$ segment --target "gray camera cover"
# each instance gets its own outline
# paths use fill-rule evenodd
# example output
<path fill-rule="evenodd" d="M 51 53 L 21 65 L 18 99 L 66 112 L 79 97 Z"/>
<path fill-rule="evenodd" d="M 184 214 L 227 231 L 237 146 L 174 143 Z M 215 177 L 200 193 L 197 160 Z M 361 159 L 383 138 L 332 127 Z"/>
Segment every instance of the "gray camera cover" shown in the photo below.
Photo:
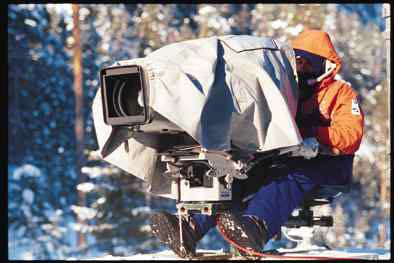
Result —
<path fill-rule="evenodd" d="M 148 75 L 150 89 L 149 106 L 185 131 L 204 147 L 209 150 L 230 150 L 231 143 L 244 150 L 253 152 L 288 147 L 300 144 L 302 140 L 294 120 L 296 112 L 298 95 L 294 53 L 291 47 L 284 43 L 270 38 L 241 35 L 218 36 L 174 43 L 163 47 L 142 58 L 120 61 L 114 65 L 141 65 Z M 143 145 L 130 137 L 128 151 L 121 145 L 104 159 L 110 163 L 147 182 L 149 186 L 149 191 L 156 194 L 165 195 L 170 193 L 170 182 L 160 175 L 164 170 L 163 164 L 159 161 L 156 150 Z M 101 95 L 98 90 L 93 103 L 93 118 L 100 151 L 108 139 L 112 128 L 104 123 L 103 117 Z"/>

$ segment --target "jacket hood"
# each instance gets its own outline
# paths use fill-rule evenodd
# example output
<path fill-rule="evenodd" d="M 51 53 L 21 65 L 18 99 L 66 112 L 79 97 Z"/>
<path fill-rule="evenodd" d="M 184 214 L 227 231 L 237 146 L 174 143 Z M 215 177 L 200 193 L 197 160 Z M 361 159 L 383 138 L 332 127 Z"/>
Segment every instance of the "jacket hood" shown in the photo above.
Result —
<path fill-rule="evenodd" d="M 291 42 L 293 49 L 303 50 L 308 52 L 322 57 L 334 63 L 335 63 L 336 67 L 334 71 L 326 77 L 323 81 L 324 82 L 335 77 L 335 76 L 342 66 L 342 62 L 335 49 L 327 32 L 322 31 L 318 30 L 306 30 L 301 33 L 294 39 Z"/>

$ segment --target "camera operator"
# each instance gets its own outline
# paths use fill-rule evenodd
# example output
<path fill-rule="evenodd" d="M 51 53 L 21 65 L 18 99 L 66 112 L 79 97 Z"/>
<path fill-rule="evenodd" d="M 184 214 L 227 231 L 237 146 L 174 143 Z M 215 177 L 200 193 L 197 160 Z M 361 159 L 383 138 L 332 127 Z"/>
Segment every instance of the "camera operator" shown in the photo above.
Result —
<path fill-rule="evenodd" d="M 226 236 L 240 246 L 260 252 L 269 239 L 276 235 L 296 207 L 302 202 L 306 195 L 320 185 L 348 185 L 351 180 L 354 154 L 359 148 L 363 134 L 364 117 L 357 100 L 357 94 L 347 82 L 334 78 L 341 67 L 341 60 L 335 50 L 329 36 L 326 32 L 315 30 L 308 30 L 303 32 L 292 41 L 292 46 L 295 52 L 300 96 L 296 120 L 301 134 L 304 139 L 303 146 L 298 157 L 290 158 L 288 162 L 286 175 L 260 187 L 246 205 L 246 209 L 239 213 L 234 212 L 221 214 L 219 223 Z M 184 246 L 188 255 L 193 255 L 198 241 L 216 224 L 216 217 L 196 214 L 184 218 L 183 231 Z M 162 227 L 155 234 L 180 256 L 185 255 L 179 250 L 180 244 L 178 239 L 166 240 L 169 231 L 179 233 L 179 229 L 177 216 L 164 212 L 160 212 L 152 216 L 156 221 L 160 220 Z"/>

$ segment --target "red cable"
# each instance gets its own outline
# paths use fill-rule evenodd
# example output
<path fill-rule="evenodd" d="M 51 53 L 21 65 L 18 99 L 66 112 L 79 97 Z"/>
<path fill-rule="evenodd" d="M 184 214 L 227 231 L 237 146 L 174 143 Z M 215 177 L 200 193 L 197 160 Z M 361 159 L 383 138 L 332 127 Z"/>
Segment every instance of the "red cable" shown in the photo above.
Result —
<path fill-rule="evenodd" d="M 223 229 L 220 226 L 220 218 L 219 215 L 216 219 L 216 221 L 218 228 L 222 235 L 224 239 L 239 250 L 240 250 L 253 256 L 264 257 L 278 258 L 287 259 L 308 259 L 329 260 L 354 260 L 354 258 L 346 258 L 332 257 L 312 256 L 286 256 L 276 255 L 266 254 L 251 250 L 243 247 L 239 245 L 226 236 Z"/>

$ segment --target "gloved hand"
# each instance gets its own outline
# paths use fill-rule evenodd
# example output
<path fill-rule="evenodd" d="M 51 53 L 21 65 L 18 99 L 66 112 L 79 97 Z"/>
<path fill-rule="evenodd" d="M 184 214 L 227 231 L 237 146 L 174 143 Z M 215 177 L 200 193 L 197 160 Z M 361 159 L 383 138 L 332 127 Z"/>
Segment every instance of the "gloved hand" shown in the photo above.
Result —
<path fill-rule="evenodd" d="M 310 159 L 316 157 L 319 151 L 319 143 L 316 138 L 312 137 L 310 137 L 305 139 L 304 139 L 301 145 L 300 146 L 298 151 L 292 153 L 291 156 L 295 157 L 297 156 L 301 156 L 307 159 Z"/>

